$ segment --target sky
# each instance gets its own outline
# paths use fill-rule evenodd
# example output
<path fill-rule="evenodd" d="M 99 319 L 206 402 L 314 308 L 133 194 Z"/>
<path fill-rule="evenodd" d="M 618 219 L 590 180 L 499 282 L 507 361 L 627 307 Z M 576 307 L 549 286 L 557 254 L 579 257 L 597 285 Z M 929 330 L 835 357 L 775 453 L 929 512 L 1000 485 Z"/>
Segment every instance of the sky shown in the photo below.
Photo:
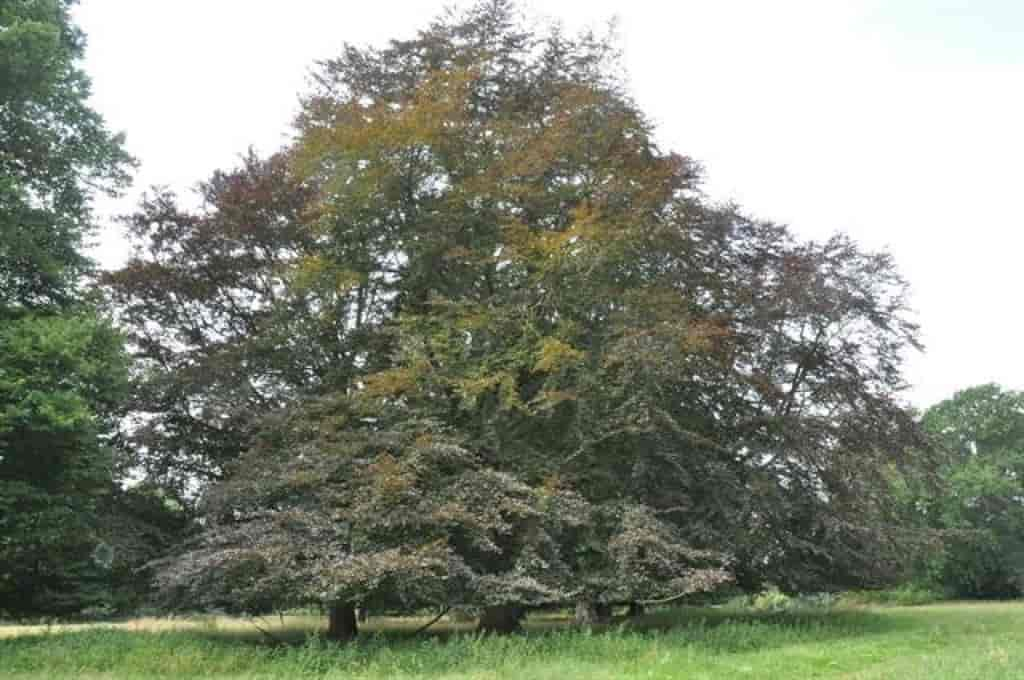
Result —
<path fill-rule="evenodd" d="M 907 359 L 908 401 L 923 408 L 971 385 L 989 382 L 1024 390 L 1021 303 L 1024 236 L 1020 206 L 1024 134 L 1024 4 L 1015 0 L 549 0 L 524 3 L 529 15 L 561 21 L 568 29 L 602 28 L 615 17 L 632 95 L 654 122 L 661 145 L 699 160 L 706 170 L 706 192 L 715 199 L 737 201 L 749 214 L 787 224 L 802 237 L 820 239 L 842 230 L 869 249 L 888 249 L 910 284 L 926 350 Z M 82 0 L 74 15 L 90 40 L 84 67 L 93 79 L 92 103 L 114 130 L 126 132 L 128 149 L 141 161 L 133 189 L 120 198 L 96 205 L 104 226 L 94 252 L 103 266 L 116 267 L 130 252 L 111 216 L 130 212 L 144 189 L 159 184 L 185 194 L 215 169 L 231 167 L 249 146 L 268 154 L 283 145 L 313 63 L 337 55 L 344 43 L 377 44 L 412 35 L 445 7 L 467 4 L 428 0 L 288 0 Z"/>

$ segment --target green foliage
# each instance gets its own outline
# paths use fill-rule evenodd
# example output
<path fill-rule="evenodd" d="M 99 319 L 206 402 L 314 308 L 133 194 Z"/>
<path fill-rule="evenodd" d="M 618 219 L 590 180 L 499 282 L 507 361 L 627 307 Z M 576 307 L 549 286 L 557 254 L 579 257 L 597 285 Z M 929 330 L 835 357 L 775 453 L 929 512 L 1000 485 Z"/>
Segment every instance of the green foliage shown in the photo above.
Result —
<path fill-rule="evenodd" d="M 840 603 L 841 596 L 834 593 L 817 593 L 793 595 L 786 594 L 773 585 L 757 593 L 738 595 L 732 597 L 718 606 L 727 611 L 770 613 L 805 613 L 830 611 Z"/>
<path fill-rule="evenodd" d="M 152 604 L 153 569 L 148 565 L 179 546 L 194 528 L 189 515 L 165 490 L 145 483 L 126 486 L 122 483 L 116 485 L 104 498 L 98 512 L 99 519 L 98 544 L 92 555 L 93 561 L 104 569 L 98 608 L 110 615 L 123 616 L 127 613 L 137 612 Z M 78 616 L 87 620 L 91 618 L 89 612 L 84 611 Z"/>
<path fill-rule="evenodd" d="M 953 397 L 930 408 L 923 417 L 923 425 L 945 453 L 945 461 L 938 473 L 940 483 L 934 488 L 910 488 L 905 503 L 913 520 L 942 532 L 941 550 L 926 559 L 920 567 L 922 576 L 960 597 L 1000 597 L 1017 596 L 1024 592 L 1024 461 L 1024 394 L 989 384 L 964 390 Z"/>
<path fill-rule="evenodd" d="M 112 191 L 127 181 L 126 170 L 131 162 L 117 139 L 108 133 L 97 113 L 88 107 L 89 81 L 76 64 L 83 52 L 84 38 L 68 18 L 69 0 L 33 0 L 29 2 L 4 2 L 0 8 L 0 137 L 3 141 L 3 152 L 0 156 L 0 318 L 19 308 L 32 308 L 74 300 L 80 277 L 90 269 L 90 263 L 82 253 L 83 239 L 90 231 L 89 200 L 95 187 Z"/>
<path fill-rule="evenodd" d="M 751 601 L 750 606 L 754 611 L 767 612 L 779 612 L 787 610 L 792 605 L 792 598 L 775 587 L 771 587 L 754 596 Z"/>
<path fill-rule="evenodd" d="M 106 322 L 87 312 L 46 317 L 26 316 L 0 326 L 0 566 L 0 598 L 8 612 L 70 612 L 92 597 L 80 589 L 84 581 L 95 580 L 101 567 L 93 562 L 92 553 L 100 541 L 99 510 L 113 486 L 113 455 L 105 436 L 112 429 L 118 401 L 127 388 L 127 368 L 118 333 Z"/>
<path fill-rule="evenodd" d="M 931 604 L 947 600 L 948 596 L 940 591 L 921 585 L 908 584 L 895 588 L 887 589 L 851 591 L 842 594 L 841 600 L 844 605 L 863 606 L 881 605 L 886 606 L 918 606 Z"/>
<path fill-rule="evenodd" d="M 102 601 L 108 564 L 93 558 L 102 541 L 100 512 L 113 488 L 115 475 L 111 441 L 120 400 L 127 392 L 127 369 L 120 334 L 98 313 L 83 285 L 92 265 L 81 250 L 91 229 L 90 201 L 94 190 L 114 191 L 125 182 L 131 162 L 118 139 L 107 132 L 99 115 L 88 107 L 89 81 L 77 66 L 85 41 L 68 16 L 70 2 L 63 0 L 0 3 L 0 238 L 0 609 L 13 614 L 70 612 Z"/>

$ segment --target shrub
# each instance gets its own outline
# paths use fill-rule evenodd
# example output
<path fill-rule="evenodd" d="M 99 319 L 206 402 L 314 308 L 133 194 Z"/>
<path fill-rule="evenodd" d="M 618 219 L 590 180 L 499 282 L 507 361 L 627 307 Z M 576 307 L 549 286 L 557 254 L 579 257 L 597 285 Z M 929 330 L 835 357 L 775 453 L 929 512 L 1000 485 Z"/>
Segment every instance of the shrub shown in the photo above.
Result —
<path fill-rule="evenodd" d="M 791 607 L 793 603 L 793 598 L 784 593 L 774 586 L 771 586 L 754 596 L 749 606 L 755 611 L 762 612 L 780 612 L 785 611 Z"/>
<path fill-rule="evenodd" d="M 927 587 L 910 584 L 891 589 L 852 591 L 843 594 L 841 598 L 843 603 L 849 605 L 904 606 L 918 606 L 934 603 L 947 599 L 943 593 Z"/>

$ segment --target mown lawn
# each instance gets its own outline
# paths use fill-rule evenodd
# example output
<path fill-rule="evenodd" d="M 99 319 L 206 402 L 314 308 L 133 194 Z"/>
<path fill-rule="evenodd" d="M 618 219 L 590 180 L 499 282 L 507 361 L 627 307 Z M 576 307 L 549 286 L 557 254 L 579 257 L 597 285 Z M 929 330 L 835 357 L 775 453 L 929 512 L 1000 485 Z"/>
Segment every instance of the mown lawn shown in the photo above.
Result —
<path fill-rule="evenodd" d="M 407 633 L 417 622 L 378 620 L 359 643 L 342 647 L 325 644 L 308 634 L 316 620 L 298 618 L 260 623 L 291 644 L 271 645 L 245 621 L 218 619 L 185 622 L 145 621 L 68 628 L 0 627 L 0 676 L 7 678 L 84 679 L 109 678 L 284 678 L 303 677 L 381 679 L 426 678 L 471 679 L 542 678 L 546 679 L 721 678 L 880 678 L 907 679 L 1024 678 L 1024 604 L 993 603 L 989 604 L 947 604 L 910 608 L 866 609 L 772 615 L 714 610 L 679 610 L 652 614 L 636 625 L 615 625 L 604 631 L 588 633 L 562 629 L 549 620 L 532 621 L 529 634 L 505 637 L 482 637 L 441 626 L 435 634 L 411 637 Z"/>

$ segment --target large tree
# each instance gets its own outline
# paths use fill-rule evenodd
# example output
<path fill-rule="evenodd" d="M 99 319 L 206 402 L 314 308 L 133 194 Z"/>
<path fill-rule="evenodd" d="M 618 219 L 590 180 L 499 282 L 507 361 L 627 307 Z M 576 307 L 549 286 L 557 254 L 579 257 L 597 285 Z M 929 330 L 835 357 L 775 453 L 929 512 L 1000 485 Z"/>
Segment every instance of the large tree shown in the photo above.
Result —
<path fill-rule="evenodd" d="M 130 163 L 117 138 L 108 133 L 99 116 L 88 107 L 89 83 L 77 64 L 83 50 L 84 38 L 68 17 L 70 1 L 35 0 L 0 4 L 0 338 L 0 607 L 13 613 L 58 613 L 72 611 L 90 602 L 85 586 L 97 573 L 92 554 L 101 541 L 103 528 L 98 510 L 113 490 L 113 461 L 108 442 L 127 374 L 119 336 L 91 305 L 83 285 L 92 265 L 82 250 L 91 229 L 90 198 L 96 189 L 115 191 L 125 180 Z"/>
<path fill-rule="evenodd" d="M 526 29 L 510 2 L 494 1 L 440 19 L 413 39 L 378 49 L 350 48 L 320 69 L 317 89 L 305 102 L 291 159 L 294 182 L 311 192 L 297 217 L 307 229 L 306 250 L 289 259 L 281 285 L 306 301 L 306 312 L 332 330 L 336 371 L 305 382 L 291 402 L 245 441 L 251 445 L 204 496 L 208 530 L 190 552 L 163 573 L 164 585 L 181 600 L 256 610 L 287 601 L 332 604 L 332 630 L 339 637 L 353 632 L 351 608 L 357 602 L 404 607 L 447 604 L 483 607 L 483 627 L 511 628 L 527 606 L 576 600 L 583 606 L 672 597 L 715 585 L 728 577 L 828 587 L 882 577 L 892 561 L 893 528 L 887 502 L 890 465 L 907 464 L 918 439 L 916 426 L 899 404 L 901 354 L 916 343 L 916 329 L 906 318 L 905 286 L 887 256 L 864 253 L 843 237 L 815 245 L 703 198 L 695 163 L 658 147 L 649 124 L 616 77 L 615 50 L 602 38 Z M 315 348 L 324 340 L 297 323 L 288 329 Z"/>

